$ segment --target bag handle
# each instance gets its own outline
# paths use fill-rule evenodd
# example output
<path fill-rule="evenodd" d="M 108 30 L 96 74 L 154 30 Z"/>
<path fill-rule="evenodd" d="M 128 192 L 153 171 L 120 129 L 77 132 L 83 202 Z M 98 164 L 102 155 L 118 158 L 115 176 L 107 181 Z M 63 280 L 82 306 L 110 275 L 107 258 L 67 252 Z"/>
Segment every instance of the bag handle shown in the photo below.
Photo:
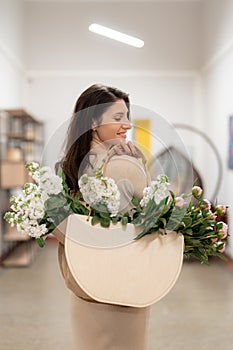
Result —
<path fill-rule="evenodd" d="M 141 163 L 147 176 L 147 183 L 149 186 L 150 180 L 151 178 L 147 168 L 146 165 L 147 160 L 142 152 L 138 147 L 134 145 L 139 156 L 140 157 L 131 156 L 133 157 L 140 160 L 141 158 Z M 117 154 L 114 148 L 115 146 L 112 146 L 108 152 L 107 153 L 106 157 L 103 158 L 102 163 L 100 167 L 100 171 L 101 169 L 104 174 L 104 171 L 108 163 L 112 157 L 116 155 L 121 156 Z M 117 146 L 118 148 L 120 147 L 121 150 L 124 151 L 124 148 L 120 146 Z M 122 155 L 127 155 L 126 153 Z"/>

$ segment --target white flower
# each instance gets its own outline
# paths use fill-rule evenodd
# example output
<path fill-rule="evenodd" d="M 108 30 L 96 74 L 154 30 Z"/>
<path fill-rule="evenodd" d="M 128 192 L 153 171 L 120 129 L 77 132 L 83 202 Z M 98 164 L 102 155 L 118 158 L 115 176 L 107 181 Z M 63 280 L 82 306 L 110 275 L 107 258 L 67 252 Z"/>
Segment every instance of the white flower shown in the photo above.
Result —
<path fill-rule="evenodd" d="M 43 182 L 40 180 L 39 184 L 43 194 L 43 197 L 47 199 L 49 195 L 55 195 L 63 191 L 62 183 L 62 179 L 56 175 L 53 174 L 49 177 L 45 179 L 47 180 L 43 180 Z"/>
<path fill-rule="evenodd" d="M 21 194 L 17 197 L 11 197 L 11 206 L 12 212 L 6 213 L 4 217 L 12 226 L 16 225 L 18 231 L 21 232 L 26 233 L 30 236 L 37 238 L 43 236 L 48 232 L 46 224 L 40 224 L 41 219 L 43 219 L 45 215 L 45 202 L 49 197 L 51 195 L 56 195 L 63 191 L 62 180 L 59 176 L 55 175 L 50 168 L 46 167 L 40 168 L 38 163 L 32 162 L 26 164 L 26 167 L 32 177 L 36 183 L 26 183 Z"/>
<path fill-rule="evenodd" d="M 30 194 L 34 192 L 40 192 L 40 191 L 37 185 L 36 185 L 32 183 L 27 183 L 24 185 L 23 192 L 23 193 L 27 195 L 28 194 Z"/>
<path fill-rule="evenodd" d="M 39 168 L 34 165 L 34 167 L 31 166 L 28 168 L 32 169 L 32 177 L 37 184 L 38 184 L 39 190 L 42 194 L 42 195 L 44 202 L 47 198 L 48 200 L 49 195 L 55 195 L 63 191 L 62 180 L 59 176 L 55 175 L 49 167 L 45 167 Z M 31 190 L 28 186 L 27 191 Z"/>
<path fill-rule="evenodd" d="M 33 175 L 39 168 L 39 164 L 36 162 L 29 162 L 26 164 L 26 168 L 29 172 L 29 175 Z"/>
<path fill-rule="evenodd" d="M 107 207 L 109 211 L 111 214 L 111 216 L 117 216 L 119 209 L 119 205 L 118 201 L 111 201 L 113 202 L 108 202 Z"/>
<path fill-rule="evenodd" d="M 91 206 L 97 204 L 102 204 L 106 205 L 107 209 L 111 214 L 111 216 L 116 216 L 119 210 L 120 204 L 120 193 L 116 184 L 114 180 L 103 176 L 102 173 L 95 171 L 96 176 L 90 177 L 86 174 L 82 175 L 79 181 L 79 187 L 83 197 L 84 201 Z"/>
<path fill-rule="evenodd" d="M 45 224 L 39 225 L 37 221 L 24 220 L 26 221 L 22 223 L 17 225 L 17 229 L 22 232 L 25 233 L 26 233 L 30 236 L 36 238 L 38 238 L 46 234 L 48 231 Z"/>
<path fill-rule="evenodd" d="M 36 171 L 32 174 L 31 174 L 34 181 L 38 184 L 39 184 L 40 178 L 40 171 L 38 171 L 40 170 Z"/>
<path fill-rule="evenodd" d="M 47 199 L 49 195 L 55 195 L 63 191 L 62 183 L 62 179 L 59 176 L 55 175 L 49 167 L 42 167 L 40 170 L 40 175 L 39 182 L 38 182 L 41 190 L 43 193 L 43 197 L 45 201 Z"/>
<path fill-rule="evenodd" d="M 170 185 L 168 181 L 168 177 L 167 176 L 162 174 L 163 175 L 159 175 L 155 181 L 152 181 L 150 186 L 145 188 L 143 191 L 143 197 L 141 201 L 140 202 L 141 207 L 145 207 L 152 198 L 156 202 L 154 203 L 159 204 L 161 200 L 162 200 L 168 196 L 168 186 Z"/>

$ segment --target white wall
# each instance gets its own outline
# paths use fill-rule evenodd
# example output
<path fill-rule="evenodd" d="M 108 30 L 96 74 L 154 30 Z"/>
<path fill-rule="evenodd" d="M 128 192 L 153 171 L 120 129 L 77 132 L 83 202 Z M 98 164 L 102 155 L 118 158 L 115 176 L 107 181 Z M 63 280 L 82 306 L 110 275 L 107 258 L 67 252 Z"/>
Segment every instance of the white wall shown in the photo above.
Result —
<path fill-rule="evenodd" d="M 0 0 L 0 108 L 7 108 L 20 107 L 25 104 L 26 94 L 26 71 L 24 63 L 25 59 L 25 54 L 23 37 L 24 33 L 23 25 L 24 15 L 23 0 Z"/>
<path fill-rule="evenodd" d="M 196 72 L 201 63 L 201 29 L 202 21 L 200 1 L 180 1 L 130 2 L 85 2 L 81 1 L 61 2 L 26 1 L 26 8 L 27 25 L 25 34 L 27 45 L 27 64 L 29 68 L 29 91 L 28 108 L 46 121 L 46 141 L 54 132 L 54 128 L 70 116 L 76 97 L 88 86 L 96 82 L 116 86 L 130 93 L 132 103 L 143 106 L 160 114 L 170 122 L 191 123 L 201 128 L 200 99 L 200 80 Z M 99 37 L 88 31 L 87 25 L 95 21 L 118 28 L 142 37 L 145 41 L 145 47 L 141 50 L 130 47 Z M 159 129 L 154 120 L 152 126 L 154 134 Z M 50 152 L 49 159 L 55 158 L 54 152 Z"/>
<path fill-rule="evenodd" d="M 46 141 L 50 139 L 59 125 L 60 125 L 68 118 L 70 118 L 75 101 L 82 91 L 90 85 L 94 83 L 110 84 L 130 93 L 131 100 L 132 104 L 141 106 L 153 111 L 161 115 L 170 123 L 178 122 L 181 123 L 192 123 L 197 126 L 199 126 L 198 112 L 195 105 L 198 98 L 199 90 L 197 86 L 199 82 L 198 75 L 192 73 L 188 73 L 184 75 L 178 73 L 173 75 L 153 74 L 152 71 L 149 77 L 140 72 L 133 74 L 109 73 L 103 72 L 92 74 L 85 72 L 79 76 L 69 77 L 70 76 L 62 77 L 39 77 L 30 80 L 29 97 L 29 108 L 46 121 Z M 51 163 L 57 158 L 56 154 L 58 147 L 54 146 L 47 161 Z M 152 133 L 158 134 L 159 125 L 156 125 L 156 121 L 153 117 L 152 124 Z M 140 113 L 137 117 L 144 118 L 148 118 L 149 114 L 146 110 Z M 168 139 L 166 141 L 168 145 L 172 141 Z"/>
<path fill-rule="evenodd" d="M 233 25 L 232 21 L 233 11 L 233 0 L 203 0 L 203 19 L 204 17 L 203 26 L 203 60 L 206 65 L 210 60 L 211 60 L 217 57 L 222 51 L 226 50 L 232 46 L 233 40 Z"/>
<path fill-rule="evenodd" d="M 202 72 L 203 76 L 205 119 L 204 117 L 205 129 L 209 134 L 211 138 L 215 143 L 221 155 L 224 175 L 222 185 L 220 189 L 218 201 L 229 204 L 230 236 L 230 245 L 228 249 L 229 254 L 233 257 L 233 199 L 232 195 L 233 181 L 233 170 L 228 169 L 228 153 L 229 131 L 228 126 L 229 120 L 229 116 L 233 114 L 233 100 L 232 96 L 233 88 L 233 1 L 229 0 L 207 0 L 205 3 L 205 16 L 206 20 L 205 35 L 205 44 L 206 50 L 205 55 L 206 61 Z M 212 182 L 216 181 L 216 169 L 210 161 L 206 158 L 207 164 L 206 169 Z"/>
<path fill-rule="evenodd" d="M 24 61 L 24 48 L 23 37 L 24 33 L 23 26 L 23 17 L 24 13 L 23 6 L 23 1 L 19 0 L 0 0 L 0 109 L 8 108 L 21 107 L 25 104 L 26 84 L 26 71 L 23 63 Z M 0 189 L 0 211 L 4 210 L 1 207 L 8 200 L 6 191 Z M 0 255 L 4 253 L 14 243 L 4 242 L 3 243 L 0 236 Z M 0 227 L 0 235 L 3 228 L 4 227 Z"/>

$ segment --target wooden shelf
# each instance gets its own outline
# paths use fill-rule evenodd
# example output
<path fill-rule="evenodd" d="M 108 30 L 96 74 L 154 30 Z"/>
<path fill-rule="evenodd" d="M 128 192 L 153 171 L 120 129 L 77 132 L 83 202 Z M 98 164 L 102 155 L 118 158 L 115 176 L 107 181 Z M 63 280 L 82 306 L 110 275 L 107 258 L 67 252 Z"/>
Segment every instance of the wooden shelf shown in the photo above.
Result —
<path fill-rule="evenodd" d="M 26 181 L 26 176 L 25 163 L 22 159 L 22 161 L 2 161 L 0 165 L 0 186 L 2 189 L 6 189 L 18 187 L 23 187 Z"/>
<path fill-rule="evenodd" d="M 35 123 L 39 125 L 40 123 L 42 126 L 43 122 L 38 120 L 38 119 L 33 116 L 32 115 L 32 114 L 28 112 L 24 109 L 5 109 L 4 112 L 8 113 L 11 117 L 16 118 L 21 118 L 26 121 L 29 122 Z"/>
<path fill-rule="evenodd" d="M 0 109 L 0 189 L 1 193 L 0 200 L 0 259 L 7 257 L 4 266 L 26 266 L 31 262 L 33 255 L 32 240 L 28 235 L 19 233 L 16 230 L 12 229 L 3 222 L 3 215 L 8 209 L 10 196 L 13 189 L 22 189 L 26 182 L 34 182 L 25 167 L 25 163 L 29 161 L 34 161 L 40 163 L 41 156 L 43 152 L 44 138 L 44 124 L 25 109 L 17 108 L 15 109 Z M 11 250 L 15 247 L 14 251 Z"/>
<path fill-rule="evenodd" d="M 27 142 L 37 142 L 40 141 L 35 138 L 30 138 L 24 135 L 20 134 L 6 134 L 7 138 L 13 140 L 11 139 Z"/>

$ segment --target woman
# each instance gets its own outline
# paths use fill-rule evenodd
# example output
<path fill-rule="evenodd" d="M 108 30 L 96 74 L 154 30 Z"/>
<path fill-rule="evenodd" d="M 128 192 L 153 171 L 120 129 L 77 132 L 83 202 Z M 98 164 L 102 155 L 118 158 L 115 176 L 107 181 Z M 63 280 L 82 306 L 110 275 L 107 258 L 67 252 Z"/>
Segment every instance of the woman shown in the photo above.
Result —
<path fill-rule="evenodd" d="M 144 158 L 140 151 L 130 142 L 126 142 L 126 133 L 131 127 L 129 119 L 129 111 L 130 107 L 129 98 L 127 94 L 115 88 L 101 85 L 93 85 L 81 94 L 76 103 L 73 116 L 69 127 L 65 155 L 62 161 L 62 166 L 67 182 L 73 194 L 79 192 L 78 179 L 84 173 L 91 174 L 94 168 L 102 167 L 104 175 L 113 178 L 117 183 L 121 196 L 120 212 L 127 211 L 131 206 L 131 197 L 141 198 L 143 189 L 148 185 L 149 179 L 144 166 L 138 158 Z M 146 350 L 147 334 L 148 308 L 133 308 L 99 303 L 89 297 L 79 286 L 73 278 L 68 267 L 64 251 L 64 236 L 57 234 L 59 241 L 59 263 L 68 288 L 72 290 L 71 313 L 76 349 L 81 350 L 109 350 L 113 349 L 126 350 Z"/>

